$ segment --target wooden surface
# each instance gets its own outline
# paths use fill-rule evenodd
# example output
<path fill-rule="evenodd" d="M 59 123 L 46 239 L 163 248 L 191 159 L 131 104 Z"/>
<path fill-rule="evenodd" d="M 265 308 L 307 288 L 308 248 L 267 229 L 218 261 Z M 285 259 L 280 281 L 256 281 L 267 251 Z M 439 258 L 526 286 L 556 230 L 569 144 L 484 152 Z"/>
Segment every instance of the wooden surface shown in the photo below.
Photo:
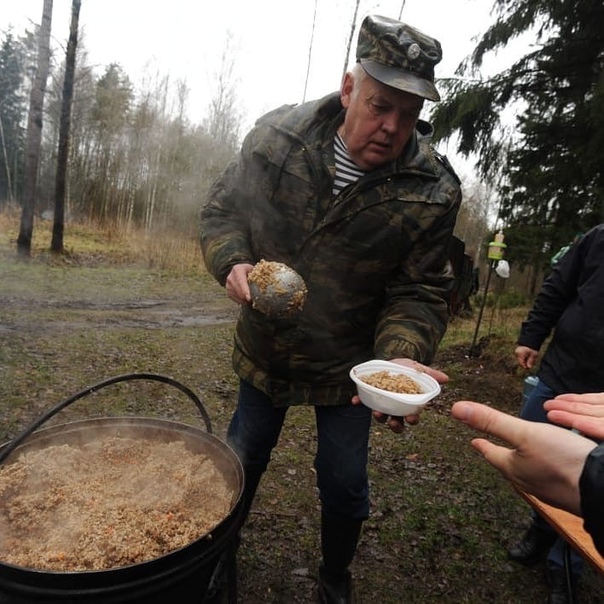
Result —
<path fill-rule="evenodd" d="M 550 524 L 574 549 L 594 566 L 600 573 L 604 574 L 604 558 L 599 554 L 594 545 L 591 536 L 583 529 L 583 519 L 573 514 L 552 506 L 525 492 L 518 488 L 515 488 L 519 493 L 543 518 L 547 520 Z"/>

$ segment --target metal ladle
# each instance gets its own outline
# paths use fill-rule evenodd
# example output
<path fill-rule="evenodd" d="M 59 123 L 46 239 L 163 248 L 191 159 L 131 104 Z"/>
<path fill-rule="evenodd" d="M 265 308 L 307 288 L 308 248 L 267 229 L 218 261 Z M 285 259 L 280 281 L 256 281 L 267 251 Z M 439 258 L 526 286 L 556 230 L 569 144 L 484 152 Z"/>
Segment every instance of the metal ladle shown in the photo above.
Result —
<path fill-rule="evenodd" d="M 278 262 L 269 262 L 261 259 L 255 266 L 248 276 L 248 280 L 252 301 L 252 307 L 268 316 L 279 317 L 292 316 L 301 310 L 306 299 L 307 289 L 303 279 L 298 273 L 286 265 Z"/>

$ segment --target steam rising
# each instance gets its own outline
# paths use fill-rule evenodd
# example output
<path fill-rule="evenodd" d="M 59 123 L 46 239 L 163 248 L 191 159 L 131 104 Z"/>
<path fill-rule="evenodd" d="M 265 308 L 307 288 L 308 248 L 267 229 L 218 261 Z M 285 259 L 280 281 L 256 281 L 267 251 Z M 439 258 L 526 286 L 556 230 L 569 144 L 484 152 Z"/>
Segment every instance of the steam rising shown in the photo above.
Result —
<path fill-rule="evenodd" d="M 160 442 L 147 439 L 110 436 L 80 445 L 62 444 L 23 453 L 17 461 L 0 468 L 0 560 L 23 567 L 53 570 L 98 570 L 134 564 L 157 557 L 188 544 L 210 531 L 228 515 L 234 496 L 234 489 L 209 456 L 188 450 L 182 441 Z"/>

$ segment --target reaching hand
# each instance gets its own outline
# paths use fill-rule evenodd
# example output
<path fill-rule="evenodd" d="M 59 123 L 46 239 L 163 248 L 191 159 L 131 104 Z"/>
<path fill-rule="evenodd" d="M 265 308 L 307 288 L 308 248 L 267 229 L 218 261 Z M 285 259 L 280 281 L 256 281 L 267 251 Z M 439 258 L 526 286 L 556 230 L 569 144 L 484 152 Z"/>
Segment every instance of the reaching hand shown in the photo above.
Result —
<path fill-rule="evenodd" d="M 483 455 L 485 459 L 506 477 L 527 492 L 536 496 L 546 502 L 580 515 L 580 499 L 578 483 L 587 455 L 596 445 L 593 441 L 563 428 L 539 422 L 531 422 L 514 417 L 481 404 L 467 401 L 459 401 L 452 406 L 452 415 L 456 419 L 475 429 L 507 442 L 512 448 L 497 445 L 483 438 L 472 439 L 472 446 Z"/>

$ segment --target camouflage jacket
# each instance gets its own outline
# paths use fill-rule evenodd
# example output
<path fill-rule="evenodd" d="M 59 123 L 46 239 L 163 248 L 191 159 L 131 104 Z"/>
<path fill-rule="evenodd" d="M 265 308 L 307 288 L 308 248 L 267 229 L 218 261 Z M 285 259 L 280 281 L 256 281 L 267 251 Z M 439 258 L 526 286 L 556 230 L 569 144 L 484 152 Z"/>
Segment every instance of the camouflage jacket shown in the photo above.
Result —
<path fill-rule="evenodd" d="M 213 186 L 201 213 L 200 239 L 206 267 L 222 285 L 234 263 L 255 263 L 261 259 L 282 262 L 292 267 L 305 279 L 308 295 L 303 311 L 291 319 L 268 318 L 250 307 L 243 307 L 236 326 L 233 359 L 235 373 L 272 397 L 275 405 L 313 404 L 347 404 L 356 390 L 348 375 L 352 365 L 374 358 L 408 357 L 429 364 L 448 323 L 445 295 L 453 282 L 447 252 L 461 198 L 460 183 L 445 159 L 437 155 L 418 129 L 403 158 L 370 172 L 332 198 L 332 185 L 335 172 L 334 135 L 344 116 L 338 93 L 321 99 L 296 106 L 283 106 L 262 117 L 244 140 L 240 154 Z"/>

